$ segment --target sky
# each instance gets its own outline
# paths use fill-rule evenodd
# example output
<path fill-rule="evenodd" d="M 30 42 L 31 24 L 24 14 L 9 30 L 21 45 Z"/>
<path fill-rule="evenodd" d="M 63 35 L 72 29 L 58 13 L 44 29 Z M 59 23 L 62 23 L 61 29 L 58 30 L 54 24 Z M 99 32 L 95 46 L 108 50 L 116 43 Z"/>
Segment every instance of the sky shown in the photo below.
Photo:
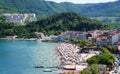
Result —
<path fill-rule="evenodd" d="M 58 3 L 63 2 L 71 2 L 76 4 L 80 4 L 91 3 L 100 3 L 111 2 L 118 1 L 116 0 L 45 0 L 48 1 L 53 1 Z"/>

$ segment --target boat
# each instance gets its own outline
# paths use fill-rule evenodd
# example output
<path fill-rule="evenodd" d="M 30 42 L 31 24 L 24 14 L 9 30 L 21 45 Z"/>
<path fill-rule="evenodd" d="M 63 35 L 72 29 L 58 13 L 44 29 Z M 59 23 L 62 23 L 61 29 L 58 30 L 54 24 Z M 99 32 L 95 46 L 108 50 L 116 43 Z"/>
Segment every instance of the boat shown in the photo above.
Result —
<path fill-rule="evenodd" d="M 35 68 L 44 68 L 44 66 L 35 66 Z"/>
<path fill-rule="evenodd" d="M 45 69 L 42 71 L 47 72 L 52 72 L 52 70 L 50 69 Z"/>
<path fill-rule="evenodd" d="M 28 40 L 33 41 L 38 39 L 35 38 L 27 38 L 23 40 Z"/>
<path fill-rule="evenodd" d="M 58 69 L 56 68 L 52 68 L 52 71 L 58 71 Z"/>

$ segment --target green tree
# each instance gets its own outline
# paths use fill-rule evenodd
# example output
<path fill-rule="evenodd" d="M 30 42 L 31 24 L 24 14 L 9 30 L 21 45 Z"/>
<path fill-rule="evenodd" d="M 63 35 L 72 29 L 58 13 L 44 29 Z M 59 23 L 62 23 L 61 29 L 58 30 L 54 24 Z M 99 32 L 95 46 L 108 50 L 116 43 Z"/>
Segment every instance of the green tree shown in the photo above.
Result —
<path fill-rule="evenodd" d="M 106 48 L 102 47 L 99 49 L 101 49 L 103 53 L 99 55 L 91 57 L 92 58 L 87 59 L 88 64 L 104 64 L 110 66 L 114 65 L 115 59 L 112 53 L 109 52 Z"/>
<path fill-rule="evenodd" d="M 81 71 L 80 74 L 99 74 L 99 69 L 97 65 L 94 64 L 92 65 L 88 68 Z"/>

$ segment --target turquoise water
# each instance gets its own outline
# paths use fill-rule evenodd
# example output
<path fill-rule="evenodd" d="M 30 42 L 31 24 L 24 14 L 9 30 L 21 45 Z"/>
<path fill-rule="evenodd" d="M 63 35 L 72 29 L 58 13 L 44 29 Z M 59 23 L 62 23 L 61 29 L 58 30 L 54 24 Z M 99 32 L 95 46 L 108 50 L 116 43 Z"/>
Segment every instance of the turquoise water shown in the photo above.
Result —
<path fill-rule="evenodd" d="M 0 40 L 0 74 L 59 74 L 59 72 L 58 71 L 50 72 L 43 72 L 43 69 L 39 68 L 34 68 L 35 65 L 42 65 L 47 67 L 50 66 L 55 66 L 59 63 L 59 59 L 55 53 L 55 51 L 54 50 L 57 45 L 57 43 L 52 43 L 46 42 L 48 43 L 37 41 L 33 41 L 17 40 Z"/>

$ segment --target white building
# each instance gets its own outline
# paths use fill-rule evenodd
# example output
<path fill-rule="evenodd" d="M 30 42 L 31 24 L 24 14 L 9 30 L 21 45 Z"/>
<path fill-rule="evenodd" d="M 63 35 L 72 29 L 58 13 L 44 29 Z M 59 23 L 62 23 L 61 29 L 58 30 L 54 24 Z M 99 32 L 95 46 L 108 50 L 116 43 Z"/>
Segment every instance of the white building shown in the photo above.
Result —
<path fill-rule="evenodd" d="M 106 34 L 105 36 L 103 35 L 100 36 L 95 39 L 95 43 L 99 46 L 105 46 L 112 45 L 116 45 L 114 44 L 120 41 L 120 33 L 116 33 L 112 34 L 108 33 L 110 34 Z"/>
<path fill-rule="evenodd" d="M 26 20 L 27 18 L 29 22 L 37 21 L 36 15 L 34 13 L 26 14 L 21 14 L 15 13 L 13 14 L 4 14 L 4 15 L 7 19 L 8 22 L 13 23 L 17 23 L 24 24 L 24 23 Z"/>
<path fill-rule="evenodd" d="M 65 31 L 67 32 L 63 32 L 59 37 L 60 40 L 63 41 L 67 38 L 71 39 L 75 39 L 80 40 L 87 39 L 87 33 L 86 32 L 74 31 Z"/>

